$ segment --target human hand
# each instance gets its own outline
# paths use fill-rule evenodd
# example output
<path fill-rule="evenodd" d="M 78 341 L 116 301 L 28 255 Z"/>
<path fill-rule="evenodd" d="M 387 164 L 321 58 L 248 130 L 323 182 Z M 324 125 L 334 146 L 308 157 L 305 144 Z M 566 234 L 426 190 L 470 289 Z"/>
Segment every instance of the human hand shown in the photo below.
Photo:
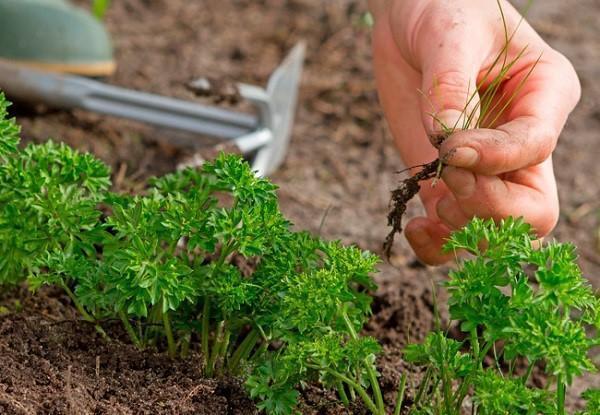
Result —
<path fill-rule="evenodd" d="M 401 156 L 407 166 L 419 166 L 440 157 L 448 163 L 442 175 L 443 182 L 434 187 L 423 182 L 420 194 L 427 215 L 409 220 L 404 233 L 418 257 L 426 263 L 437 264 L 447 261 L 450 257 L 441 253 L 441 247 L 451 231 L 463 226 L 472 217 L 500 219 L 509 216 L 523 216 L 540 237 L 550 232 L 558 221 L 559 207 L 551 156 L 567 117 L 580 98 L 580 85 L 573 67 L 565 57 L 548 46 L 508 2 L 500 0 L 508 31 L 504 26 L 498 3 L 494 0 L 370 0 L 370 8 L 375 20 L 373 31 L 374 67 L 380 101 Z M 477 100 L 468 101 L 477 85 L 480 95 L 487 86 L 481 81 L 495 79 L 502 67 L 493 63 L 506 47 L 506 34 L 513 35 L 506 50 L 509 62 L 527 48 L 506 74 L 500 90 L 500 103 L 485 118 L 485 128 L 456 131 L 439 145 L 436 138 L 440 136 L 441 123 L 447 126 L 461 125 L 465 114 L 478 109 Z"/>

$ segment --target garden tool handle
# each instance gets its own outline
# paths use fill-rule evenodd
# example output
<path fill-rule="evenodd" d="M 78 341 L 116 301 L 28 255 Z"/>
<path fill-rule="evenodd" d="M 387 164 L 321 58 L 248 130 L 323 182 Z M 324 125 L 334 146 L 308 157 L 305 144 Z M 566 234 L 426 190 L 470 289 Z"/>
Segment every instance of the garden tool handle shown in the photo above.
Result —
<path fill-rule="evenodd" d="M 0 62 L 0 90 L 6 91 L 7 95 L 17 97 L 26 101 L 41 103 L 57 108 L 79 108 L 103 114 L 130 119 L 154 125 L 158 127 L 180 130 L 196 134 L 203 134 L 226 139 L 233 139 L 247 134 L 257 129 L 259 122 L 257 116 L 225 109 L 213 107 L 179 99 L 126 89 L 86 78 L 69 75 L 50 73 L 2 62 Z"/>

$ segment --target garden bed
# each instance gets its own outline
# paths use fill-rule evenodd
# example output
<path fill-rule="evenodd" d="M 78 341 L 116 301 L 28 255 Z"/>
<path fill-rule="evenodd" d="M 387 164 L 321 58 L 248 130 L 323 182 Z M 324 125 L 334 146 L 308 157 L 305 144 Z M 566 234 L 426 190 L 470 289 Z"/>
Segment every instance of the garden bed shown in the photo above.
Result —
<path fill-rule="evenodd" d="M 119 68 L 111 83 L 194 100 L 184 83 L 195 76 L 214 75 L 249 83 L 263 84 L 271 71 L 299 38 L 308 41 L 308 54 L 292 145 L 286 163 L 272 178 L 279 185 L 282 210 L 298 227 L 381 253 L 388 199 L 401 166 L 382 121 L 370 68 L 369 29 L 360 22 L 366 6 L 362 1 L 273 0 L 251 1 L 116 0 L 107 15 L 107 24 L 115 39 Z M 205 380 L 193 360 L 174 362 L 165 356 L 139 352 L 116 341 L 107 345 L 89 324 L 80 321 L 68 298 L 56 290 L 46 290 L 34 297 L 20 289 L 0 301 L 11 312 L 0 317 L 0 413 L 255 413 L 255 408 L 236 379 Z M 596 98 L 600 92 L 597 42 L 600 30 L 594 22 L 600 12 L 600 5 L 588 0 L 570 8 L 565 2 L 549 1 L 534 5 L 530 20 L 548 41 L 572 59 L 583 81 L 584 98 L 567 126 L 555 158 L 562 201 L 561 221 L 554 235 L 560 239 L 573 241 L 580 248 L 582 269 L 596 287 L 600 286 L 600 259 L 596 244 L 600 169 L 595 152 L 600 116 Z M 177 163 L 192 155 L 194 149 L 180 149 L 166 143 L 166 135 L 128 122 L 82 113 L 51 112 L 17 106 L 16 113 L 26 139 L 39 142 L 53 136 L 75 147 L 93 152 L 113 167 L 116 190 L 140 190 L 146 177 L 172 171 Z M 419 341 L 433 326 L 432 282 L 444 278 L 444 270 L 420 267 L 404 242 L 399 241 L 390 262 L 382 265 L 378 280 L 380 286 L 367 332 L 380 340 L 385 350 L 379 363 L 383 389 L 392 398 L 404 366 L 399 354 L 408 337 Z M 346 409 L 316 387 L 303 393 L 302 413 L 349 413 Z M 598 377 L 589 376 L 570 390 L 574 396 L 587 387 L 600 385 Z M 409 215 L 418 212 L 417 204 L 410 205 Z M 571 407 L 578 406 L 573 397 Z"/>

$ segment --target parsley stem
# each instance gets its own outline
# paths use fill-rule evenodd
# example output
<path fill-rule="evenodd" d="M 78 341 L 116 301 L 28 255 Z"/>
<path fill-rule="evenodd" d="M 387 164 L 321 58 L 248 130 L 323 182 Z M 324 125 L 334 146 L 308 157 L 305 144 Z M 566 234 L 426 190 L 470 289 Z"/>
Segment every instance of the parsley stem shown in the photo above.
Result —
<path fill-rule="evenodd" d="M 161 310 L 159 306 L 154 305 L 148 315 L 147 325 L 145 331 L 145 338 L 152 336 L 149 340 L 149 344 L 154 347 L 156 345 L 158 336 L 156 327 L 160 324 L 162 319 L 160 315 Z"/>
<path fill-rule="evenodd" d="M 210 301 L 208 297 L 205 297 L 204 306 L 203 304 L 202 321 L 201 344 L 202 355 L 204 370 L 206 371 L 208 367 L 209 349 L 209 334 L 210 332 L 209 323 Z"/>
<path fill-rule="evenodd" d="M 557 380 L 557 385 L 556 389 L 557 391 L 557 415 L 565 415 L 565 403 L 566 387 L 563 381 L 562 376 L 563 375 L 558 375 Z"/>
<path fill-rule="evenodd" d="M 201 349 L 202 347 L 203 360 L 205 371 L 208 377 L 212 376 L 214 361 L 216 357 L 215 353 L 220 351 L 214 349 L 218 344 L 219 338 L 219 334 L 217 333 L 214 341 L 213 350 L 209 351 L 209 342 L 210 330 L 209 325 L 210 299 L 206 295 L 203 307 L 202 318 Z M 218 261 L 215 264 L 211 273 L 210 279 L 214 279 L 225 262 L 232 250 L 233 252 L 234 243 L 230 241 L 222 246 Z"/>
<path fill-rule="evenodd" d="M 452 399 L 452 386 L 450 377 L 447 369 L 446 362 L 443 363 L 441 370 L 442 383 L 444 399 L 443 398 L 445 409 L 445 413 L 450 414 L 452 411 L 451 407 Z"/>
<path fill-rule="evenodd" d="M 168 312 L 162 312 L 162 318 L 168 345 L 168 353 L 170 358 L 175 358 L 176 354 L 176 346 L 171 326 Z"/>
<path fill-rule="evenodd" d="M 61 283 L 60 285 L 67 294 L 77 309 L 84 319 L 89 322 L 94 324 L 96 330 L 106 341 L 110 341 L 110 337 L 107 334 L 98 323 L 95 318 L 90 315 L 81 304 L 72 291 L 65 283 Z"/>
<path fill-rule="evenodd" d="M 263 342 L 252 355 L 249 360 L 252 361 L 258 361 L 267 350 L 269 343 L 267 342 Z"/>
<path fill-rule="evenodd" d="M 361 397 L 363 401 L 367 407 L 373 414 L 384 415 L 385 411 L 379 410 L 375 405 L 372 400 L 366 392 L 363 387 L 346 376 L 336 371 L 329 368 L 324 368 L 320 366 L 307 364 L 307 366 L 318 370 L 322 370 L 331 375 L 337 379 L 344 382 L 356 390 L 356 391 Z"/>
<path fill-rule="evenodd" d="M 121 309 L 118 314 L 129 337 L 133 344 L 139 349 L 143 349 L 142 345 L 125 312 Z"/>
<path fill-rule="evenodd" d="M 374 366 L 368 359 L 364 359 L 365 366 L 369 380 L 369 382 L 371 385 L 377 406 L 377 407 L 381 413 L 385 413 L 385 406 L 383 401 L 383 397 L 378 383 L 377 376 Z M 358 336 L 353 325 L 348 316 L 345 310 L 342 310 L 342 316 L 344 321 L 353 340 L 357 340 Z"/>
<path fill-rule="evenodd" d="M 482 368 L 482 362 L 480 359 L 480 348 L 479 341 L 476 328 L 473 328 L 470 332 L 470 337 L 471 343 L 473 350 L 473 354 L 475 359 L 478 363 L 480 368 Z"/>
<path fill-rule="evenodd" d="M 339 380 L 335 383 L 337 383 L 337 387 L 338 395 L 339 395 L 342 402 L 346 407 L 348 407 L 350 402 L 349 401 L 348 397 L 345 391 L 344 385 L 342 381 Z"/>
<path fill-rule="evenodd" d="M 460 413 L 464 400 L 469 390 L 471 384 L 471 380 L 473 377 L 473 371 L 464 378 L 461 384 L 456 392 L 454 396 L 455 406 L 455 410 Z"/>
<path fill-rule="evenodd" d="M 430 390 L 435 391 L 437 391 L 440 380 L 438 377 L 435 377 L 434 381 L 431 386 L 430 389 Z M 434 396 L 434 394 L 428 394 L 425 399 L 424 405 L 429 405 L 431 402 Z"/>
<path fill-rule="evenodd" d="M 350 399 L 353 401 L 357 400 L 356 399 L 356 392 L 353 387 L 352 388 L 349 384 L 348 389 L 349 389 Z"/>
<path fill-rule="evenodd" d="M 213 344 L 212 348 L 206 369 L 206 374 L 208 377 L 212 377 L 214 372 L 216 360 L 220 352 L 221 344 L 223 340 L 224 333 L 226 321 L 221 321 L 217 327 L 217 331 L 215 335 Z"/>
<path fill-rule="evenodd" d="M 407 378 L 406 373 L 403 373 L 399 386 L 396 401 L 394 412 L 394 415 L 400 415 L 400 412 L 402 408 L 402 404 L 403 404 Z"/>
<path fill-rule="evenodd" d="M 231 336 L 231 331 L 228 326 L 224 321 L 225 327 L 224 334 L 220 343 L 216 362 L 215 360 L 215 364 L 220 363 L 219 369 L 219 373 L 222 374 L 222 370 L 224 366 L 223 364 L 225 360 L 227 353 Z"/>
<path fill-rule="evenodd" d="M 496 344 L 492 341 L 485 343 L 482 349 L 480 350 L 479 340 L 477 336 L 477 331 L 475 329 L 471 331 L 471 340 L 473 347 L 473 351 L 474 359 L 479 363 L 479 369 L 482 369 L 483 365 L 483 361 L 489 350 Z M 473 372 L 470 372 L 465 378 L 454 395 L 455 406 L 455 410 L 460 413 L 463 403 L 471 385 L 471 380 L 473 377 Z"/>
<path fill-rule="evenodd" d="M 536 362 L 534 359 L 528 366 L 527 372 L 525 374 L 522 379 L 523 386 L 524 384 L 525 386 L 531 374 Z"/>
<path fill-rule="evenodd" d="M 259 338 L 259 331 L 253 328 L 246 336 L 244 339 L 233 353 L 228 365 L 228 369 L 232 372 L 236 372 L 239 368 L 240 363 L 244 360 L 246 360 L 255 346 Z"/>
<path fill-rule="evenodd" d="M 189 353 L 191 337 L 191 333 L 187 332 L 183 337 L 182 335 L 180 355 L 182 359 L 184 359 L 188 357 Z"/>
<path fill-rule="evenodd" d="M 423 380 L 422 380 L 418 390 L 415 398 L 413 401 L 413 405 L 411 409 L 417 407 L 421 400 L 424 392 L 429 382 L 432 375 L 432 367 L 428 366 L 425 373 Z"/>

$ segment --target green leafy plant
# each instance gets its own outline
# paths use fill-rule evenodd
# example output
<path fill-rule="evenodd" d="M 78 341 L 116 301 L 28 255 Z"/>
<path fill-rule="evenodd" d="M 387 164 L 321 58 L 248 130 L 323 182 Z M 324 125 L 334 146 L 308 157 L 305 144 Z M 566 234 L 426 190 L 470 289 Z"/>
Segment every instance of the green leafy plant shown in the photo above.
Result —
<path fill-rule="evenodd" d="M 95 250 L 94 245 L 102 239 L 103 230 L 99 225 L 100 211 L 96 208 L 110 185 L 109 175 L 110 171 L 104 164 L 89 155 L 79 154 L 67 146 L 50 141 L 42 145 L 31 145 L 17 152 L 18 129 L 13 120 L 5 120 L 7 104 L 0 94 L 0 161 L 0 252 L 0 284 L 16 283 L 37 269 L 37 260 L 48 251 L 58 250 L 67 253 L 83 253 L 92 254 Z"/>
<path fill-rule="evenodd" d="M 259 401 L 258 406 L 271 414 L 292 414 L 298 395 L 297 388 L 312 380 L 337 390 L 344 404 L 359 399 L 375 414 L 386 413 L 374 360 L 380 348 L 375 340 L 358 334 L 370 314 L 370 291 L 376 288 L 372 276 L 379 258 L 355 247 L 344 247 L 338 242 L 324 241 L 305 232 L 294 232 L 279 210 L 275 185 L 255 175 L 241 157 L 222 154 L 198 170 L 187 169 L 152 180 L 142 196 L 111 193 L 110 170 L 98 159 L 52 142 L 18 149 L 18 129 L 13 120 L 6 120 L 6 102 L 0 98 L 0 285 L 26 282 L 33 291 L 46 284 L 62 288 L 86 321 L 91 322 L 108 341 L 113 335 L 102 328 L 105 321 L 121 320 L 123 330 L 136 347 L 166 350 L 172 358 L 194 355 L 208 377 L 226 373 L 245 377 L 250 394 Z"/>
<path fill-rule="evenodd" d="M 577 411 L 577 415 L 592 415 L 600 413 L 600 390 L 596 389 L 591 389 L 583 393 L 582 397 L 587 401 L 587 403 L 585 410 L 578 412 Z"/>
<path fill-rule="evenodd" d="M 531 228 L 520 220 L 509 219 L 500 223 L 475 219 L 461 231 L 455 232 L 445 248 L 451 252 L 466 251 L 472 256 L 462 260 L 448 280 L 450 315 L 467 337 L 464 341 L 451 339 L 439 329 L 429 334 L 423 343 L 406 347 L 405 359 L 425 368 L 423 379 L 409 402 L 404 400 L 407 378 L 403 375 L 394 402 L 384 402 L 375 363 L 380 347 L 375 339 L 358 334 L 371 314 L 371 293 L 378 258 L 371 253 L 294 231 L 279 210 L 275 185 L 254 175 L 247 163 L 239 157 L 222 154 L 198 170 L 188 169 L 151 180 L 143 195 L 112 194 L 109 168 L 94 157 L 52 142 L 20 148 L 16 123 L 6 118 L 7 103 L 0 94 L 0 285 L 26 282 L 33 291 L 46 284 L 63 288 L 83 317 L 108 341 L 114 333 L 103 330 L 104 321 L 121 320 L 123 331 L 136 347 L 164 350 L 173 358 L 192 356 L 208 377 L 227 373 L 244 378 L 249 392 L 267 414 L 293 414 L 301 386 L 313 381 L 337 391 L 340 401 L 349 406 L 360 403 L 372 414 L 458 414 L 469 407 L 478 414 L 564 414 L 566 389 L 577 376 L 594 369 L 587 353 L 599 340 L 585 328 L 600 325 L 598 301 L 577 266 L 574 246 L 552 242 L 533 250 Z M 547 382 L 541 390 L 531 386 L 530 377 L 534 370 L 546 372 Z M 598 392 L 587 392 L 588 408 L 579 415 L 597 413 Z"/>
<path fill-rule="evenodd" d="M 475 218 L 463 229 L 454 233 L 444 248 L 449 252 L 465 251 L 472 256 L 459 260 L 458 269 L 451 272 L 448 283 L 450 317 L 468 337 L 465 341 L 452 340 L 439 330 L 430 334 L 422 344 L 409 345 L 405 351 L 405 358 L 427 369 L 410 413 L 460 414 L 466 404 L 468 394 L 472 412 L 480 414 L 564 414 L 566 390 L 575 377 L 596 369 L 588 356 L 589 350 L 598 344 L 598 337 L 585 331 L 588 326 L 598 327 L 600 304 L 576 263 L 574 245 L 550 242 L 535 250 L 532 243 L 534 237 L 530 226 L 519 219 L 508 218 L 499 224 Z M 536 367 L 547 374 L 547 383 L 542 390 L 529 385 L 530 376 Z"/>

